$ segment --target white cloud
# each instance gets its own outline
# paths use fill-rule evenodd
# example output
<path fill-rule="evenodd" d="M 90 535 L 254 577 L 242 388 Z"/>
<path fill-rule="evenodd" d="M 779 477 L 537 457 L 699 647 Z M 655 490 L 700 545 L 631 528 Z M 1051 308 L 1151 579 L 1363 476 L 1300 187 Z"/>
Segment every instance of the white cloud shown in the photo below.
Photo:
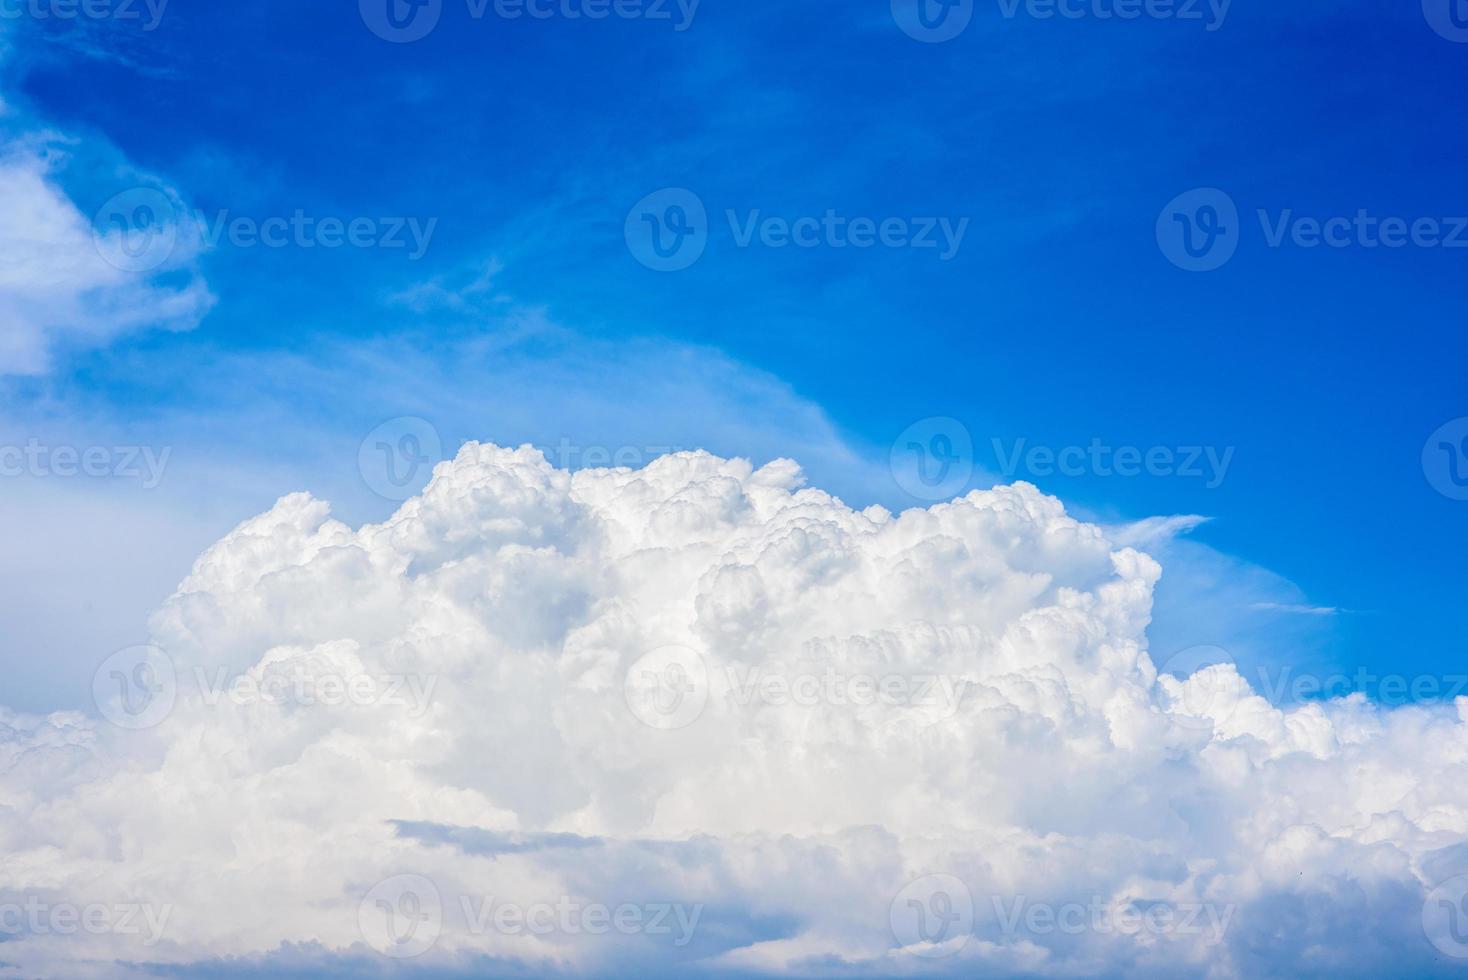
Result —
<path fill-rule="evenodd" d="M 154 217 L 146 231 L 101 228 L 102 238 L 94 238 L 93 225 L 55 180 L 56 154 L 33 138 L 0 142 L 0 212 L 6 216 L 0 235 L 0 374 L 36 374 L 46 372 L 57 349 L 93 347 L 123 334 L 144 329 L 192 330 L 215 300 L 193 263 L 199 247 L 198 234 L 177 217 L 185 213 L 171 193 L 155 188 L 127 190 L 133 197 L 117 199 L 130 215 L 145 206 Z M 126 234 L 137 244 L 144 233 L 152 239 L 154 251 L 139 262 L 114 261 Z"/>
<path fill-rule="evenodd" d="M 23 928 L 0 948 L 0 975 L 143 976 L 159 963 L 202 976 L 256 968 L 352 976 L 389 969 L 380 951 L 417 953 L 398 966 L 473 976 L 508 972 L 645 973 L 1188 975 L 1431 974 L 1449 961 L 1423 937 L 1424 899 L 1466 866 L 1468 706 L 1382 710 L 1358 697 L 1282 711 L 1251 692 L 1226 665 L 1184 681 L 1157 675 L 1146 641 L 1159 565 L 1023 483 L 904 513 L 848 509 L 783 460 L 760 467 L 699 453 L 665 457 L 640 470 L 557 470 L 534 451 L 469 444 L 387 522 L 353 530 L 310 495 L 290 495 L 210 548 L 150 626 L 177 679 L 173 709 L 157 726 L 133 733 L 74 714 L 0 720 L 0 904 L 142 905 L 162 934 Z M 143 709 L 138 681 L 163 691 L 167 674 L 121 659 L 100 680 Z M 495 912 L 546 908 L 552 928 L 538 935 Z M 584 913 L 598 903 L 638 927 L 596 931 Z M 660 907 L 670 931 L 645 928 Z"/>
<path fill-rule="evenodd" d="M 1257 610 L 1278 612 L 1302 615 L 1331 616 L 1343 611 L 1336 607 L 1313 606 L 1302 604 L 1270 602 L 1257 602 L 1252 604 L 1250 608 Z"/>

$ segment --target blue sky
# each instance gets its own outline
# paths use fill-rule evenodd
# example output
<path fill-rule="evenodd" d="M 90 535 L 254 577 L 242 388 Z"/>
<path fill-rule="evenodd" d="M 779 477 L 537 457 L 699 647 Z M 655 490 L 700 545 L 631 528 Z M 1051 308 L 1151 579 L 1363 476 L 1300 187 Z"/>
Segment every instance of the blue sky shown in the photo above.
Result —
<path fill-rule="evenodd" d="M 214 300 L 187 332 L 134 327 L 91 343 L 58 343 L 46 368 L 0 380 L 9 437 L 172 446 L 169 479 L 148 494 L 127 483 L 10 482 L 4 522 L 13 540 L 59 542 L 40 573 L 16 557 L 1 568 L 20 627 L 9 641 L 76 667 L 18 677 L 15 705 L 59 707 L 106 649 L 137 640 L 145 617 L 210 541 L 288 490 L 312 489 L 352 520 L 381 518 L 393 506 L 364 488 L 355 467 L 359 441 L 386 417 L 428 418 L 449 450 L 461 440 L 678 447 L 800 458 L 815 481 L 859 504 L 915 505 L 886 469 L 894 438 L 921 418 L 955 418 L 973 438 L 973 486 L 1024 478 L 1108 524 L 1170 514 L 1210 517 L 1166 551 L 1155 650 L 1221 642 L 1239 655 L 1401 673 L 1453 673 L 1462 662 L 1461 593 L 1468 504 L 1434 491 L 1422 458 L 1430 434 L 1468 412 L 1461 296 L 1467 252 L 1445 247 L 1314 247 L 1268 240 L 1281 219 L 1369 216 L 1450 221 L 1468 211 L 1462 180 L 1468 46 L 1437 34 L 1417 4 L 1234 5 L 1190 19 L 1140 17 L 1042 17 L 981 2 L 956 38 L 929 44 L 904 34 L 886 2 L 764 5 L 703 0 L 689 21 L 674 3 L 664 19 L 474 16 L 463 0 L 444 0 L 438 26 L 411 44 L 383 41 L 351 4 L 170 2 L 153 30 L 142 20 L 5 18 L 4 135 L 66 147 L 50 174 L 85 216 L 132 186 L 166 187 L 185 210 L 260 220 L 296 214 L 433 227 L 424 248 L 202 246 L 188 268 Z M 1026 445 L 1233 450 L 1223 478 L 1001 472 L 1018 439 Z M 955 249 L 739 244 L 750 220 L 827 215 L 964 229 Z M 687 188 L 707 210 L 705 251 L 686 269 L 665 273 L 640 265 L 623 232 L 635 203 L 666 188 Z M 1157 234 L 1168 202 L 1196 188 L 1218 188 L 1238 209 L 1236 254 L 1213 272 L 1180 269 Z"/>

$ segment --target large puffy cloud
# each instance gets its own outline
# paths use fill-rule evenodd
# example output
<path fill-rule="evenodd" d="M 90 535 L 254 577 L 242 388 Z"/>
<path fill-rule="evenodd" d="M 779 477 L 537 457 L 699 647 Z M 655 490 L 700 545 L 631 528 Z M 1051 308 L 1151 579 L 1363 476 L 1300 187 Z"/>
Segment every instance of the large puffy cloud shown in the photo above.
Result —
<path fill-rule="evenodd" d="M 1180 679 L 1157 673 L 1146 641 L 1158 563 L 1023 483 L 904 513 L 853 509 L 804 483 L 797 467 L 678 453 L 635 470 L 556 470 L 537 451 L 469 444 L 386 523 L 351 529 L 308 495 L 290 495 L 210 548 L 151 624 L 154 653 L 120 658 L 99 674 L 102 713 L 137 730 L 73 714 L 0 718 L 0 908 L 9 911 L 0 958 L 15 975 L 500 974 L 1090 975 L 1233 976 L 1452 971 L 1452 935 L 1429 944 L 1439 885 L 1468 869 L 1465 707 L 1377 708 L 1359 697 L 1283 710 L 1258 697 L 1227 664 Z M 53 911 L 91 906 L 100 926 L 62 934 Z M 137 907 L 137 928 L 115 928 L 120 909 Z"/>

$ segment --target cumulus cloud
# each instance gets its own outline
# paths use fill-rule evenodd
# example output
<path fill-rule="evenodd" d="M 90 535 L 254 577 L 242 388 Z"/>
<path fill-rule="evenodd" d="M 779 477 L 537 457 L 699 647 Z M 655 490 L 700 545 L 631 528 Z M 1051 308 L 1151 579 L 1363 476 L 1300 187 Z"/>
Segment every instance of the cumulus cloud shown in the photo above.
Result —
<path fill-rule="evenodd" d="M 212 546 L 151 622 L 151 646 L 115 655 L 98 673 L 99 717 L 0 715 L 1 975 L 754 975 L 1075 975 L 1233 976 L 1447 972 L 1457 960 L 1454 878 L 1468 866 L 1468 704 L 1383 710 L 1359 696 L 1282 711 L 1252 691 L 1228 663 L 1159 676 L 1146 640 L 1159 564 L 1024 483 L 902 513 L 847 508 L 782 459 L 761 467 L 696 452 L 666 456 L 641 469 L 555 469 L 538 451 L 469 443 L 386 522 L 350 528 L 310 495 L 289 495 Z M 89 910 L 96 928 L 59 928 L 56 909 Z"/>
<path fill-rule="evenodd" d="M 37 374 L 46 371 L 57 348 L 94 346 L 129 332 L 145 329 L 192 330 L 215 301 L 193 262 L 199 250 L 199 235 L 178 217 L 185 212 L 171 192 L 159 187 L 136 187 L 110 197 L 97 218 L 118 223 L 110 227 L 95 227 L 55 179 L 57 160 L 65 158 L 44 140 L 20 138 L 0 141 L 0 212 L 7 216 L 0 231 L 0 374 Z"/>

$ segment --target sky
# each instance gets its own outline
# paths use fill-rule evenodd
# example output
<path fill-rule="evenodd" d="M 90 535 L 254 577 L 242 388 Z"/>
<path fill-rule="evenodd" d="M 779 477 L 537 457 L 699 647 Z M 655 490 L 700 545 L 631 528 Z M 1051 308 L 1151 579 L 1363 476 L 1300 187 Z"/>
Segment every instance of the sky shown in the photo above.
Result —
<path fill-rule="evenodd" d="M 1283 6 L 1239 0 L 888 0 L 767 4 L 700 0 L 369 0 L 341 4 L 0 0 L 0 342 L 0 660 L 8 664 L 2 703 L 20 712 L 93 711 L 91 678 L 105 656 L 154 636 L 153 617 L 212 544 L 289 493 L 310 492 L 350 526 L 385 520 L 467 442 L 539 446 L 560 469 L 646 464 L 670 451 L 701 449 L 761 466 L 785 457 L 852 509 L 907 510 L 1023 480 L 1162 564 L 1146 640 L 1158 665 L 1206 647 L 1254 681 L 1309 671 L 1384 701 L 1437 700 L 1463 674 L 1462 559 L 1468 540 L 1468 342 L 1461 324 L 1468 204 L 1460 176 L 1468 139 L 1468 19 L 1459 0 Z M 49 455 L 58 446 L 97 450 L 98 476 Z M 1382 693 L 1386 675 L 1433 679 L 1422 695 Z"/>
<path fill-rule="evenodd" d="M 202 528 L 150 582 L 154 602 L 183 574 L 185 556 L 279 493 L 218 471 L 286 465 L 295 490 L 349 484 L 354 442 L 383 419 L 415 414 L 442 428 L 446 440 L 658 446 L 691 444 L 677 395 L 618 431 L 586 390 L 615 385 L 628 344 L 714 357 L 775 380 L 824 417 L 833 462 L 815 473 L 857 503 L 911 504 L 894 480 L 863 480 L 851 458 L 879 468 L 902 430 L 922 418 L 956 419 L 972 440 L 973 486 L 1024 478 L 1106 522 L 1185 513 L 1209 518 L 1189 539 L 1291 582 L 1298 595 L 1261 601 L 1334 613 L 1245 612 L 1253 630 L 1309 635 L 1313 654 L 1375 671 L 1445 671 L 1462 653 L 1454 599 L 1465 532 L 1463 502 L 1433 491 L 1422 450 L 1437 428 L 1464 415 L 1453 216 L 1468 212 L 1456 175 L 1466 139 L 1459 83 L 1467 51 L 1413 5 L 1289 9 L 1237 4 L 1121 20 L 1100 0 L 1042 18 L 1046 6 L 979 6 L 948 41 L 880 4 L 646 6 L 593 21 L 574 3 L 533 8 L 547 17 L 447 0 L 426 36 L 403 43 L 365 13 L 269 2 L 227 6 L 175 2 L 108 9 L 108 18 L 6 15 L 5 131 L 60 158 L 48 175 L 89 221 L 129 188 L 167 188 L 193 256 L 158 283 L 171 303 L 97 334 L 54 332 L 44 367 L 20 357 L 0 390 L 15 437 L 66 430 L 82 442 L 172 444 L 172 480 L 225 479 L 193 504 Z M 1168 259 L 1157 218 L 1176 197 L 1201 188 L 1222 190 L 1239 214 L 1235 251 L 1214 271 L 1189 271 Z M 538 389 L 500 407 L 455 345 L 504 353 L 521 366 L 565 364 L 570 335 L 604 345 L 613 360 L 576 387 L 587 405 Z M 669 188 L 691 190 L 709 222 L 689 266 L 662 272 L 640 263 L 626 233 L 634 205 Z M 404 346 L 456 368 L 454 379 L 387 369 L 345 399 L 319 380 L 279 384 L 283 371 L 334 372 L 337 349 L 358 344 Z M 1063 468 L 1025 454 L 1092 447 L 1177 450 L 1171 461 L 1119 477 L 1103 455 Z M 1439 244 L 1372 248 L 1371 219 L 1437 220 Z M 8 521 L 21 535 L 39 526 L 27 507 L 58 508 L 51 484 L 12 479 Z M 768 457 L 810 450 L 776 419 L 758 436 L 707 447 Z M 1351 219 L 1346 247 L 1296 244 L 1294 219 Z M 313 228 L 325 218 L 364 219 L 363 246 L 321 247 Z M 848 245 L 847 222 L 893 220 L 891 244 Z M 258 242 L 260 223 L 299 215 L 303 231 Z M 152 509 L 124 486 L 85 505 Z M 804 246 L 759 222 L 811 218 Z"/>

